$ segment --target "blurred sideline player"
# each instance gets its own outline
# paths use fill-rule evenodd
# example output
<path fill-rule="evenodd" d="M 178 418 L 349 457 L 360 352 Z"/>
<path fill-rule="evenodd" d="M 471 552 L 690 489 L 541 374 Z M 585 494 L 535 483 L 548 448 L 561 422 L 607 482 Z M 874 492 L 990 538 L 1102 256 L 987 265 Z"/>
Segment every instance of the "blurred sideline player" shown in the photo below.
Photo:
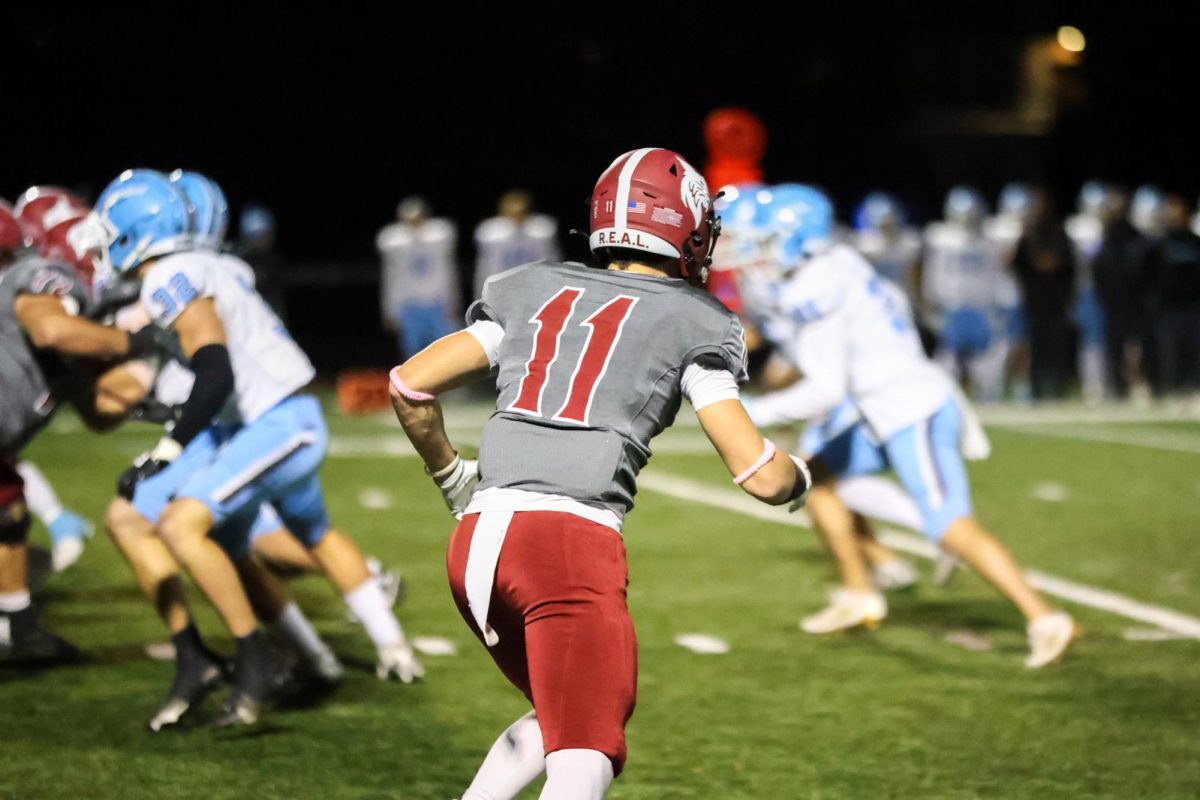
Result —
<path fill-rule="evenodd" d="M 781 311 L 795 321 L 794 360 L 804 379 L 786 392 L 786 404 L 773 403 L 793 420 L 825 415 L 848 397 L 857 407 L 863 419 L 825 443 L 810 461 L 815 484 L 808 505 L 810 515 L 838 562 L 842 583 L 826 610 L 803 621 L 806 632 L 822 633 L 862 624 L 875 625 L 887 615 L 884 599 L 874 588 L 856 540 L 853 515 L 833 490 L 834 481 L 843 476 L 877 473 L 891 467 L 921 511 L 922 529 L 927 538 L 960 557 L 1017 606 L 1027 620 L 1031 651 L 1025 665 L 1034 669 L 1059 658 L 1075 634 L 1072 618 L 1051 608 L 1028 584 L 1010 553 L 973 518 L 968 480 L 960 451 L 964 420 L 949 379 L 924 353 L 910 318 L 866 261 L 851 248 L 832 243 L 832 208 L 820 193 L 802 185 L 784 193 L 777 186 L 767 210 L 775 251 L 784 280 L 778 296 Z M 774 401 L 770 395 L 751 407 L 756 418 Z"/>
<path fill-rule="evenodd" d="M 93 524 L 73 511 L 64 507 L 50 483 L 36 465 L 23 460 L 16 466 L 25 483 L 25 494 L 30 513 L 46 527 L 52 539 L 52 567 L 57 572 L 65 571 L 82 556 L 86 540 L 94 530 Z M 13 209 L 22 237 L 24 246 L 36 251 L 42 251 L 47 231 L 63 221 L 85 215 L 89 209 L 82 199 L 67 190 L 50 186 L 33 186 L 22 193 Z"/>
<path fill-rule="evenodd" d="M 155 346 L 152 330 L 136 337 L 95 324 L 83 317 L 91 303 L 90 276 L 78 273 L 68 265 L 24 251 L 24 239 L 11 206 L 0 200 L 0 658 L 20 662 L 51 662 L 71 660 L 80 655 L 74 646 L 39 626 L 27 582 L 27 539 L 29 520 L 24 498 L 23 481 L 15 466 L 20 451 L 52 417 L 60 401 L 71 401 L 90 428 L 105 429 L 117 422 L 95 411 L 93 382 L 96 364 L 148 351 Z"/>
<path fill-rule="evenodd" d="M 938 360 L 954 376 L 969 379 L 972 398 L 978 402 L 994 402 L 1002 397 L 1009 352 L 1018 328 L 1019 297 L 1015 281 L 1006 272 L 997 245 L 984 235 L 985 203 L 976 190 L 960 186 L 951 190 L 946 197 L 944 221 L 932 223 L 926 228 L 922 294 L 926 306 L 922 316 L 935 330 L 940 338 Z"/>
<path fill-rule="evenodd" d="M 444 218 L 430 218 L 430 209 L 421 197 L 407 197 L 397 207 L 397 220 L 380 230 L 376 239 L 376 247 L 382 259 L 381 296 L 384 327 L 399 334 L 398 347 L 405 356 L 410 356 L 457 327 L 452 321 L 459 309 L 459 271 L 456 256 L 456 229 L 454 223 Z"/>
<path fill-rule="evenodd" d="M 557 260 L 560 256 L 557 240 L 557 222 L 547 215 L 532 213 L 533 200 L 529 192 L 519 188 L 503 193 L 498 202 L 498 214 L 481 222 L 475 229 L 476 258 L 474 280 L 474 298 L 479 296 L 487 279 L 506 270 L 526 263 Z"/>
<path fill-rule="evenodd" d="M 529 698 L 535 710 L 515 723 L 498 739 L 462 800 L 509 800 L 545 770 L 544 800 L 600 799 L 626 760 L 625 725 L 633 711 L 636 693 L 636 642 L 626 602 L 627 566 L 620 530 L 653 437 L 672 423 L 683 397 L 689 398 L 707 435 L 743 490 L 772 505 L 802 501 L 809 482 L 801 464 L 777 451 L 754 427 L 738 400 L 737 382 L 746 378 L 741 326 L 736 317 L 701 289 L 719 229 L 703 178 L 675 152 L 650 147 L 623 154 L 601 175 L 593 191 L 590 242 L 597 268 L 569 263 L 529 264 L 493 278 L 468 313 L 470 328 L 439 341 L 392 372 L 392 396 L 397 416 L 460 523 L 450 542 L 447 560 L 451 588 L 460 612 L 507 678 Z M 498 407 L 485 428 L 478 466 L 459 457 L 446 436 L 437 395 L 497 369 Z"/>
<path fill-rule="evenodd" d="M 920 274 L 922 241 L 920 232 L 908 224 L 902 208 L 895 198 L 885 192 L 872 192 L 863 201 L 855 213 L 853 245 L 872 265 L 881 277 L 902 289 L 912 309 L 921 308 L 920 293 L 921 285 Z"/>
<path fill-rule="evenodd" d="M 1005 280 L 1013 283 L 1011 290 L 1017 305 L 1010 311 L 1008 331 L 1009 349 L 1005 373 L 1005 383 L 1015 399 L 1026 402 L 1032 398 L 1031 364 L 1031 350 L 1025 301 L 1015 274 L 1014 261 L 1017 249 L 1027 227 L 1031 224 L 1035 210 L 1034 190 L 1030 185 L 1020 182 L 1011 182 L 1002 187 L 997 199 L 996 213 L 987 219 L 984 225 L 984 233 L 998 250 Z"/>
<path fill-rule="evenodd" d="M 242 261 L 195 247 L 189 204 L 180 188 L 151 169 L 125 172 L 107 187 L 97 202 L 98 221 L 105 228 L 107 264 L 123 279 L 142 278 L 141 299 L 159 326 L 175 331 L 196 380 L 171 432 L 121 476 L 120 489 L 143 519 L 155 521 L 154 531 L 213 604 L 238 644 L 232 691 L 217 725 L 253 724 L 272 681 L 275 665 L 257 628 L 257 620 L 229 553 L 241 557 L 249 549 L 248 536 L 264 502 L 270 502 L 354 607 L 368 605 L 372 624 L 394 624 L 392 647 L 386 654 L 410 680 L 420 670 L 379 586 L 371 579 L 361 553 L 342 539 L 326 536 L 329 525 L 317 473 L 327 445 L 327 433 L 317 400 L 302 393 L 315 371 L 256 291 Z M 189 691 L 204 683 L 205 654 L 184 607 L 171 617 L 195 648 L 177 649 L 176 684 Z"/>
<path fill-rule="evenodd" d="M 1093 267 L 1093 262 L 1103 243 L 1104 235 L 1104 207 L 1111 202 L 1109 187 L 1098 181 L 1088 181 L 1080 188 L 1076 213 L 1065 220 L 1065 229 L 1073 244 L 1078 268 L 1074 316 L 1079 332 L 1078 368 L 1085 400 L 1094 403 L 1104 400 L 1106 383 L 1105 326 L 1104 311 L 1096 289 Z"/>

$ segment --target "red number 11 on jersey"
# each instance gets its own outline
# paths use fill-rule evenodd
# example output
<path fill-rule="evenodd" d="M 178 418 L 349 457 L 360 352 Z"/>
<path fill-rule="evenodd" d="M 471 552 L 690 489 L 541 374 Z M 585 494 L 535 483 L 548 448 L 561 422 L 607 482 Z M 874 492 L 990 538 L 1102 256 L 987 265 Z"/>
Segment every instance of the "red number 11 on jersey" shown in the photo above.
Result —
<path fill-rule="evenodd" d="M 586 424 L 594 396 L 637 298 L 620 295 L 605 304 L 580 324 L 589 328 L 582 353 L 569 380 L 569 389 L 565 403 L 551 418 Z M 545 303 L 529 321 L 537 326 L 532 353 L 516 399 L 507 410 L 542 416 L 542 397 L 548 381 L 550 371 L 557 359 L 564 330 L 585 290 L 566 286 Z"/>

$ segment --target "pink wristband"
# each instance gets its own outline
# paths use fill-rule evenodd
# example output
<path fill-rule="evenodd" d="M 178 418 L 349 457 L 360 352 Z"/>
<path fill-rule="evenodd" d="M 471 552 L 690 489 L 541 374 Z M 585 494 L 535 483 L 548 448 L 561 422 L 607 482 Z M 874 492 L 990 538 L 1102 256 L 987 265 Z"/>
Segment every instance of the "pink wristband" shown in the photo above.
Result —
<path fill-rule="evenodd" d="M 425 402 L 437 399 L 435 395 L 410 389 L 400 379 L 397 373 L 400 368 L 398 365 L 392 369 L 389 376 L 391 386 L 404 397 L 415 402 Z"/>
<path fill-rule="evenodd" d="M 773 459 L 776 452 L 776 447 L 772 441 L 764 439 L 764 451 L 757 461 L 749 468 L 734 478 L 733 481 L 736 485 L 741 485 L 760 470 Z"/>

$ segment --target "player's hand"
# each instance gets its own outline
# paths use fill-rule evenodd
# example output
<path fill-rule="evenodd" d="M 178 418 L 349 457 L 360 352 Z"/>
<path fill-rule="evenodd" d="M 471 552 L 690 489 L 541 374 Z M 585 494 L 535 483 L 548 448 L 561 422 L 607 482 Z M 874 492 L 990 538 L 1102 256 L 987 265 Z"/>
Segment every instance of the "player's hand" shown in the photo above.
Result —
<path fill-rule="evenodd" d="M 796 466 L 796 481 L 788 511 L 795 512 L 804 506 L 813 484 L 811 473 L 805 461 L 793 455 L 789 455 Z"/>
<path fill-rule="evenodd" d="M 172 343 L 171 334 L 165 329 L 153 323 L 144 326 L 136 331 L 129 334 L 129 345 L 128 358 L 136 358 L 158 354 L 169 351 Z"/>
<path fill-rule="evenodd" d="M 132 500 L 137 486 L 141 481 L 154 475 L 169 466 L 182 451 L 182 446 L 172 438 L 165 437 L 156 444 L 154 449 L 138 456 L 130 467 L 125 470 L 118 480 L 117 489 L 118 495 L 127 500 Z"/>
<path fill-rule="evenodd" d="M 456 454 L 451 464 L 435 473 L 429 473 L 441 491 L 447 506 L 456 519 L 461 519 L 473 493 L 479 482 L 478 462 L 474 460 L 465 460 Z"/>

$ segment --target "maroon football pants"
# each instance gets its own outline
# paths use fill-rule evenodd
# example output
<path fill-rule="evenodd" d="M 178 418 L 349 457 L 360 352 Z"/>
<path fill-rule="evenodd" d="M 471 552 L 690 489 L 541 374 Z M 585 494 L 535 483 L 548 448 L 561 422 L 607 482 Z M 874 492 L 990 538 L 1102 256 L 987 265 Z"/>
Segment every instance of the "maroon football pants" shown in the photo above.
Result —
<path fill-rule="evenodd" d="M 624 728 L 635 707 L 637 664 L 635 633 L 625 600 L 628 575 L 623 539 L 615 530 L 572 514 L 545 510 L 513 513 L 498 561 L 487 619 L 500 641 L 487 651 L 510 682 L 524 693 L 536 710 L 546 754 L 563 749 L 592 749 L 606 754 L 613 761 L 614 775 L 621 771 L 627 754 Z M 483 637 L 468 608 L 465 574 L 471 540 L 480 514 L 466 515 L 451 537 L 447 555 L 448 581 L 460 612 L 481 642 Z"/>

